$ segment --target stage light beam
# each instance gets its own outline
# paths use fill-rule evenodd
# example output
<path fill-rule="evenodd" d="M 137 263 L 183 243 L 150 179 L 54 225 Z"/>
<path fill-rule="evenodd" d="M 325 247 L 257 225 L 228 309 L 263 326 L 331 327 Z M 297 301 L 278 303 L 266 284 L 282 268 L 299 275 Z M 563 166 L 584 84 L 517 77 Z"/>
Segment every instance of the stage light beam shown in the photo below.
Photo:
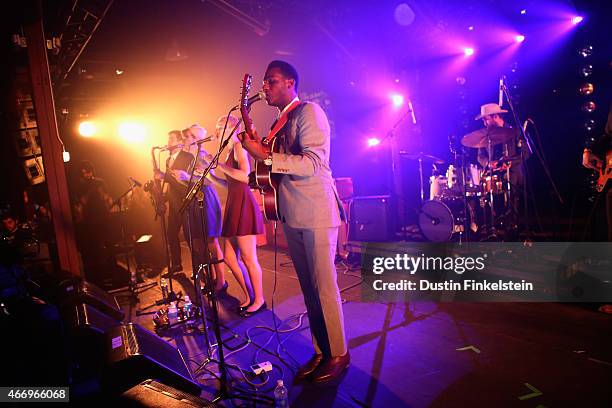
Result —
<path fill-rule="evenodd" d="M 574 25 L 576 25 L 582 22 L 585 19 L 581 16 L 574 16 L 573 18 L 572 16 L 571 23 Z"/>
<path fill-rule="evenodd" d="M 368 139 L 367 142 L 368 147 L 374 147 L 380 144 L 381 142 L 381 140 L 375 137 L 372 137 Z"/>
<path fill-rule="evenodd" d="M 517 43 L 521 43 L 525 41 L 525 36 L 520 34 L 518 35 L 516 35 L 515 38 L 514 38 Z"/>
<path fill-rule="evenodd" d="M 470 47 L 465 47 L 463 50 L 464 55 L 467 57 L 473 56 L 475 52 L 474 48 Z"/>
<path fill-rule="evenodd" d="M 400 108 L 404 103 L 404 99 L 403 95 L 397 94 L 392 94 L 390 97 L 394 107 L 396 108 Z"/>
<path fill-rule="evenodd" d="M 130 122 L 126 122 L 120 124 L 118 128 L 118 133 L 121 138 L 125 141 L 129 143 L 138 143 L 144 141 L 146 136 L 146 131 L 145 127 L 137 123 Z"/>
<path fill-rule="evenodd" d="M 97 128 L 95 124 L 93 122 L 89 121 L 84 121 L 80 123 L 78 127 L 78 131 L 81 136 L 89 138 L 94 136 L 97 132 Z"/>

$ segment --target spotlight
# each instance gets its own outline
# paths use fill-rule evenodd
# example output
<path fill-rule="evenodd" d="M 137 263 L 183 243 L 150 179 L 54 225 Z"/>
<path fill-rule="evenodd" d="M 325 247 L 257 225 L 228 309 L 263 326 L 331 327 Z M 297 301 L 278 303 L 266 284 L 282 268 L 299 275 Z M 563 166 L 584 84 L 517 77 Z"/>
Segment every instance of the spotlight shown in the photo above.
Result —
<path fill-rule="evenodd" d="M 464 55 L 467 57 L 474 55 L 475 51 L 474 48 L 469 47 L 465 47 L 463 51 Z"/>
<path fill-rule="evenodd" d="M 121 123 L 118 128 L 119 136 L 127 142 L 132 143 L 136 143 L 144 141 L 146 134 L 146 130 L 142 125 L 135 123 Z"/>
<path fill-rule="evenodd" d="M 520 12 L 521 15 L 525 15 L 527 14 L 527 10 L 525 9 L 521 9 Z"/>
<path fill-rule="evenodd" d="M 80 123 L 78 127 L 78 131 L 81 136 L 89 138 L 89 137 L 93 137 L 97 132 L 97 128 L 95 124 L 93 122 L 89 121 L 84 121 Z"/>
<path fill-rule="evenodd" d="M 516 35 L 515 37 L 515 41 L 518 43 L 520 43 L 524 41 L 525 41 L 525 36 L 523 35 Z"/>
<path fill-rule="evenodd" d="M 593 52 L 593 46 L 589 45 L 588 45 L 583 48 L 579 50 L 579 55 L 583 57 L 583 58 L 587 58 L 591 56 Z"/>
<path fill-rule="evenodd" d="M 583 95 L 591 95 L 594 91 L 594 86 L 592 83 L 588 83 L 588 82 L 581 85 L 581 87 L 579 89 L 579 93 Z"/>
<path fill-rule="evenodd" d="M 373 147 L 379 145 L 381 142 L 379 138 L 373 137 L 368 139 L 367 142 L 368 147 Z"/>
<path fill-rule="evenodd" d="M 398 94 L 392 94 L 391 97 L 392 102 L 394 107 L 397 108 L 401 107 L 402 106 L 404 102 L 404 98 L 402 95 Z"/>
<path fill-rule="evenodd" d="M 475 27 L 473 25 L 469 25 L 471 26 L 468 26 L 468 31 L 473 31 Z"/>
<path fill-rule="evenodd" d="M 582 22 L 584 18 L 581 16 L 574 16 L 573 18 L 572 16 L 571 23 L 574 25 L 576 25 Z"/>

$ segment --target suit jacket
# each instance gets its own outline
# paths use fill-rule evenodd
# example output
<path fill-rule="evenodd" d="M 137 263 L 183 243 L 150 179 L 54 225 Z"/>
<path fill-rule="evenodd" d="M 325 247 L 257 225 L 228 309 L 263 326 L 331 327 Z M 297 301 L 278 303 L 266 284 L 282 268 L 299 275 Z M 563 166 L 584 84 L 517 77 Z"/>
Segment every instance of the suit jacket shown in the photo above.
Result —
<path fill-rule="evenodd" d="M 303 102 L 288 114 L 288 121 L 277 134 L 280 144 L 280 153 L 272 153 L 272 172 L 282 174 L 279 187 L 279 200 L 281 219 L 293 228 L 323 228 L 338 227 L 342 220 L 346 219 L 342 205 L 337 193 L 329 164 L 330 148 L 330 127 L 327 117 L 319 105 L 311 102 Z"/>
<path fill-rule="evenodd" d="M 181 150 L 169 169 L 168 165 L 170 158 L 167 159 L 166 164 L 166 172 L 164 180 L 168 185 L 168 198 L 171 208 L 175 209 L 179 208 L 188 190 L 186 184 L 179 183 L 169 172 L 169 170 L 179 170 L 190 171 L 190 168 L 194 160 L 194 157 L 191 153 Z"/>

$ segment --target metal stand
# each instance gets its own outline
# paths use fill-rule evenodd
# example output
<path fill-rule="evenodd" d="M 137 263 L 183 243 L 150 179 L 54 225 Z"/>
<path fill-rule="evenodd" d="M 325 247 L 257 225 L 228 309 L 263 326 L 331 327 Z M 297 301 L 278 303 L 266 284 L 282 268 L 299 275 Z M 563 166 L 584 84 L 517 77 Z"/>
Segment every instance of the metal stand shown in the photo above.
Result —
<path fill-rule="evenodd" d="M 196 293 L 200 302 L 202 320 L 205 328 L 207 328 L 203 296 L 200 287 L 199 280 L 201 272 L 204 271 L 205 285 L 208 289 L 206 293 L 211 304 L 212 317 L 214 328 L 214 332 L 217 343 L 218 363 L 220 374 L 220 385 L 219 396 L 212 401 L 217 402 L 221 400 L 238 399 L 255 402 L 260 400 L 255 397 L 229 394 L 229 390 L 226 367 L 219 317 L 217 301 L 212 277 L 211 258 L 209 251 L 208 240 L 208 233 L 203 194 L 199 193 L 207 176 L 213 168 L 217 165 L 219 157 L 227 145 L 230 139 L 240 124 L 241 119 L 231 132 L 229 137 L 221 142 L 219 149 L 201 176 L 192 186 L 183 200 L 179 211 L 180 215 L 189 210 L 195 210 L 189 208 L 195 198 L 197 198 L 201 221 L 202 234 L 204 241 L 204 249 L 202 252 L 202 261 L 198 266 L 198 272 L 194 277 L 196 289 Z M 216 361 L 212 359 L 209 344 L 209 354 L 206 362 L 212 361 Z M 198 144 L 198 153 L 192 174 L 198 159 L 200 150 L 200 144 Z M 208 336 L 207 331 L 205 331 L 208 345 Z"/>
<path fill-rule="evenodd" d="M 146 283 L 139 283 L 131 279 L 130 252 L 128 249 L 125 253 L 125 257 L 127 272 L 130 278 L 128 286 L 109 291 L 108 294 L 113 294 L 120 293 L 125 291 L 129 291 L 129 297 L 135 299 L 137 303 L 139 300 L 138 295 L 158 284 L 156 282 Z M 123 217 L 122 199 L 133 191 L 134 187 L 139 185 L 135 185 L 130 177 L 130 187 L 112 202 L 111 208 L 115 206 L 119 206 L 119 213 L 121 217 L 121 242 L 123 247 L 125 247 L 126 239 L 125 225 Z"/>

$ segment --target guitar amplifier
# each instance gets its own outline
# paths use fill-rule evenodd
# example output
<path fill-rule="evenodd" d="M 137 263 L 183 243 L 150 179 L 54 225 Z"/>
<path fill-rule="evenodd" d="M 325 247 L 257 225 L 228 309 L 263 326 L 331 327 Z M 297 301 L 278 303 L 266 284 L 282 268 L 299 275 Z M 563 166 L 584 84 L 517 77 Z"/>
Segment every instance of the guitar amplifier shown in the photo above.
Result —
<path fill-rule="evenodd" d="M 109 294 L 102 289 L 91 283 L 82 279 L 70 279 L 61 283 L 59 296 L 62 300 L 63 307 L 78 303 L 85 303 L 90 305 L 102 312 L 120 321 L 125 317 L 125 313 L 114 296 Z"/>
<path fill-rule="evenodd" d="M 356 241 L 371 242 L 378 241 L 391 241 L 393 233 L 393 224 L 390 217 L 393 213 L 393 204 L 390 195 L 382 195 L 380 196 L 367 196 L 355 197 L 352 202 L 350 216 L 349 241 Z"/>
<path fill-rule="evenodd" d="M 199 384 L 195 381 L 180 350 L 153 333 L 136 324 L 130 323 L 109 330 L 106 336 L 106 347 L 109 366 L 105 374 L 103 382 L 106 388 L 123 391 L 149 378 L 153 378 L 186 392 L 198 395 L 202 392 Z"/>

